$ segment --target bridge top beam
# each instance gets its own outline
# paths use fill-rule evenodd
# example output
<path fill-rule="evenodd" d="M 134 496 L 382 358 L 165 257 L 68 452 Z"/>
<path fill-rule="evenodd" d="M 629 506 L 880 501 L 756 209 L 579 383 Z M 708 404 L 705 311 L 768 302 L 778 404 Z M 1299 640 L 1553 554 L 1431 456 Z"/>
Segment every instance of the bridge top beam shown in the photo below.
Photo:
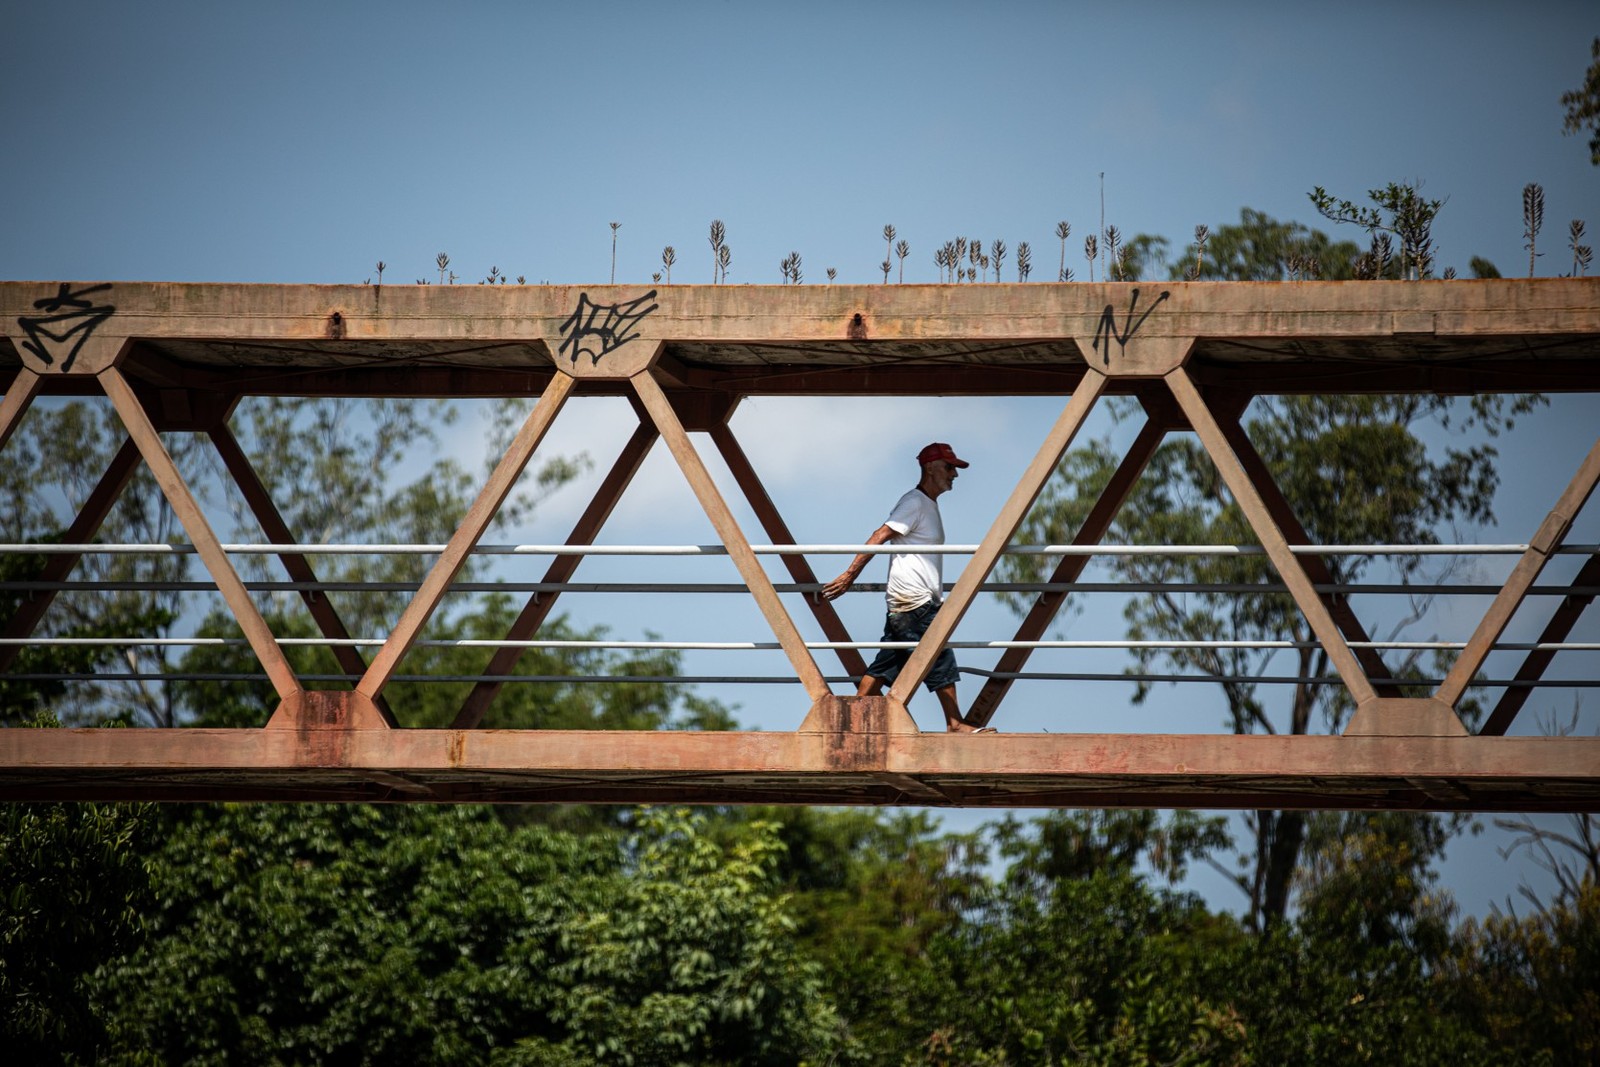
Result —
<path fill-rule="evenodd" d="M 657 367 L 666 386 L 739 395 L 859 393 L 865 390 L 1012 395 L 1066 392 L 1091 365 L 1123 393 L 1184 359 L 1201 385 L 1235 384 L 1257 392 L 1590 390 L 1600 381 L 1600 278 L 1406 282 L 1156 283 L 821 286 L 358 286 L 0 282 L 0 380 L 28 368 L 49 378 L 46 390 L 73 391 L 81 380 L 117 363 L 137 382 L 239 393 L 407 395 L 537 394 L 557 370 L 582 377 L 585 390 L 622 392 L 641 358 Z"/>

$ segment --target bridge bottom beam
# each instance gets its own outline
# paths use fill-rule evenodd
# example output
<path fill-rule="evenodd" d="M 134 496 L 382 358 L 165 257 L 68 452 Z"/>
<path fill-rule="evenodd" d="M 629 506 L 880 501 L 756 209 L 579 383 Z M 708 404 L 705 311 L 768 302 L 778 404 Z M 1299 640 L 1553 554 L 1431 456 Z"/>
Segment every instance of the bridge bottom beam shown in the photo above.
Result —
<path fill-rule="evenodd" d="M 0 800 L 315 801 L 680 804 L 811 804 L 1015 807 L 1257 808 L 1600 812 L 1600 738 L 1016 734 L 961 735 L 892 732 L 887 723 L 880 732 L 646 732 L 342 729 L 15 729 L 0 732 Z"/>

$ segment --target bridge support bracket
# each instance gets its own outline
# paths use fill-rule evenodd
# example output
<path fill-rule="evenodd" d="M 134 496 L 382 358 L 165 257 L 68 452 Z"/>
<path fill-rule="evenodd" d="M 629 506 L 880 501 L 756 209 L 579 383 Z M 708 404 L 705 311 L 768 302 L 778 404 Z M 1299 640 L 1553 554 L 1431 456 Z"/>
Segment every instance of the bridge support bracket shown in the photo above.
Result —
<path fill-rule="evenodd" d="M 1373 698 L 1360 703 L 1344 733 L 1345 736 L 1423 736 L 1468 737 L 1467 730 L 1451 706 L 1436 698 Z"/>
<path fill-rule="evenodd" d="M 387 718 L 370 697 L 356 691 L 315 691 L 297 690 L 282 699 L 266 725 L 268 729 L 330 730 L 382 730 L 391 727 Z"/>

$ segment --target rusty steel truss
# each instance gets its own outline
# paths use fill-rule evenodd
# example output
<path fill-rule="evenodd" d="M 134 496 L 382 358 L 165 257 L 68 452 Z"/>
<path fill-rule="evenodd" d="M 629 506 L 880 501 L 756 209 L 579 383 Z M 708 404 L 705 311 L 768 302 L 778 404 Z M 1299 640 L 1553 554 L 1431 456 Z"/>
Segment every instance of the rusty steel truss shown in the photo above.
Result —
<path fill-rule="evenodd" d="M 1600 738 L 1505 736 L 1530 688 L 1510 686 L 1474 735 L 1456 712 L 1464 693 L 1600 479 L 1600 441 L 1581 459 L 1447 675 L 1429 696 L 1404 696 L 1320 557 L 1293 551 L 1310 541 L 1241 426 L 1246 403 L 1262 394 L 1600 392 L 1600 281 L 1588 280 L 769 287 L 273 286 L 126 283 L 0 283 L 0 448 L 38 395 L 105 394 L 128 435 L 63 540 L 87 545 L 141 461 L 151 470 L 278 697 L 262 729 L 0 730 L 0 798 L 770 803 L 1600 811 Z M 1211 458 L 1357 709 L 1342 736 L 1018 734 L 975 737 L 919 733 L 904 705 L 968 609 L 1097 401 L 1113 393 L 1138 398 L 1147 420 L 1074 543 L 1098 544 L 1165 435 L 1192 430 Z M 570 534 L 569 545 L 590 545 L 658 437 L 675 459 L 805 692 L 790 732 L 505 731 L 479 727 L 521 650 L 501 647 L 447 729 L 401 729 L 384 691 L 571 396 L 625 395 L 640 422 Z M 713 480 L 690 432 L 706 432 L 774 545 L 795 542 L 728 424 L 746 395 L 1049 395 L 1063 406 L 894 687 L 882 698 L 835 694 Z M 312 689 L 298 678 L 158 434 L 182 430 L 209 436 L 325 638 L 350 636 L 227 423 L 242 395 L 526 397 L 539 399 L 403 614 L 370 660 L 349 645 L 334 648 L 354 686 Z M 1600 555 L 1591 555 L 1544 629 L 1541 646 L 1566 638 L 1600 584 Z M 1008 648 L 968 715 L 989 723 L 1030 650 Z M 1019 644 L 1041 638 L 1069 593 L 1044 591 L 1017 630 Z M 49 590 L 33 593 L 4 625 L 6 638 L 30 636 L 50 608 Z M 538 633 L 557 596 L 532 596 L 506 638 L 524 642 Z M 852 639 L 826 600 L 803 601 L 831 642 Z M 39 586 L 63 583 L 78 557 L 53 554 Z M 568 582 L 582 555 L 554 556 L 543 582 Z M 1538 682 L 1553 653 L 1529 651 L 1517 681 Z M 1049 582 L 1070 587 L 1088 557 L 1066 555 Z M 781 557 L 797 586 L 818 581 L 802 555 Z M 846 674 L 862 673 L 859 651 L 838 650 Z M 0 647 L 0 670 L 9 670 L 18 646 Z"/>

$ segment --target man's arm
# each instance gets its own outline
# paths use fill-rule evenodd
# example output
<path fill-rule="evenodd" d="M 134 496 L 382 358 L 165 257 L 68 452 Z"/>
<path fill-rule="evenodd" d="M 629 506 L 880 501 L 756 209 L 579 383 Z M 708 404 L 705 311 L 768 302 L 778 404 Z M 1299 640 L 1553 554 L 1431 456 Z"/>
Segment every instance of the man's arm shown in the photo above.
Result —
<path fill-rule="evenodd" d="M 831 601 L 839 597 L 851 587 L 872 557 L 868 554 L 861 554 L 856 556 L 844 572 L 823 587 L 822 592 L 823 599 Z M 887 542 L 897 534 L 889 525 L 885 524 L 877 529 L 866 541 L 866 545 L 879 545 Z"/>

